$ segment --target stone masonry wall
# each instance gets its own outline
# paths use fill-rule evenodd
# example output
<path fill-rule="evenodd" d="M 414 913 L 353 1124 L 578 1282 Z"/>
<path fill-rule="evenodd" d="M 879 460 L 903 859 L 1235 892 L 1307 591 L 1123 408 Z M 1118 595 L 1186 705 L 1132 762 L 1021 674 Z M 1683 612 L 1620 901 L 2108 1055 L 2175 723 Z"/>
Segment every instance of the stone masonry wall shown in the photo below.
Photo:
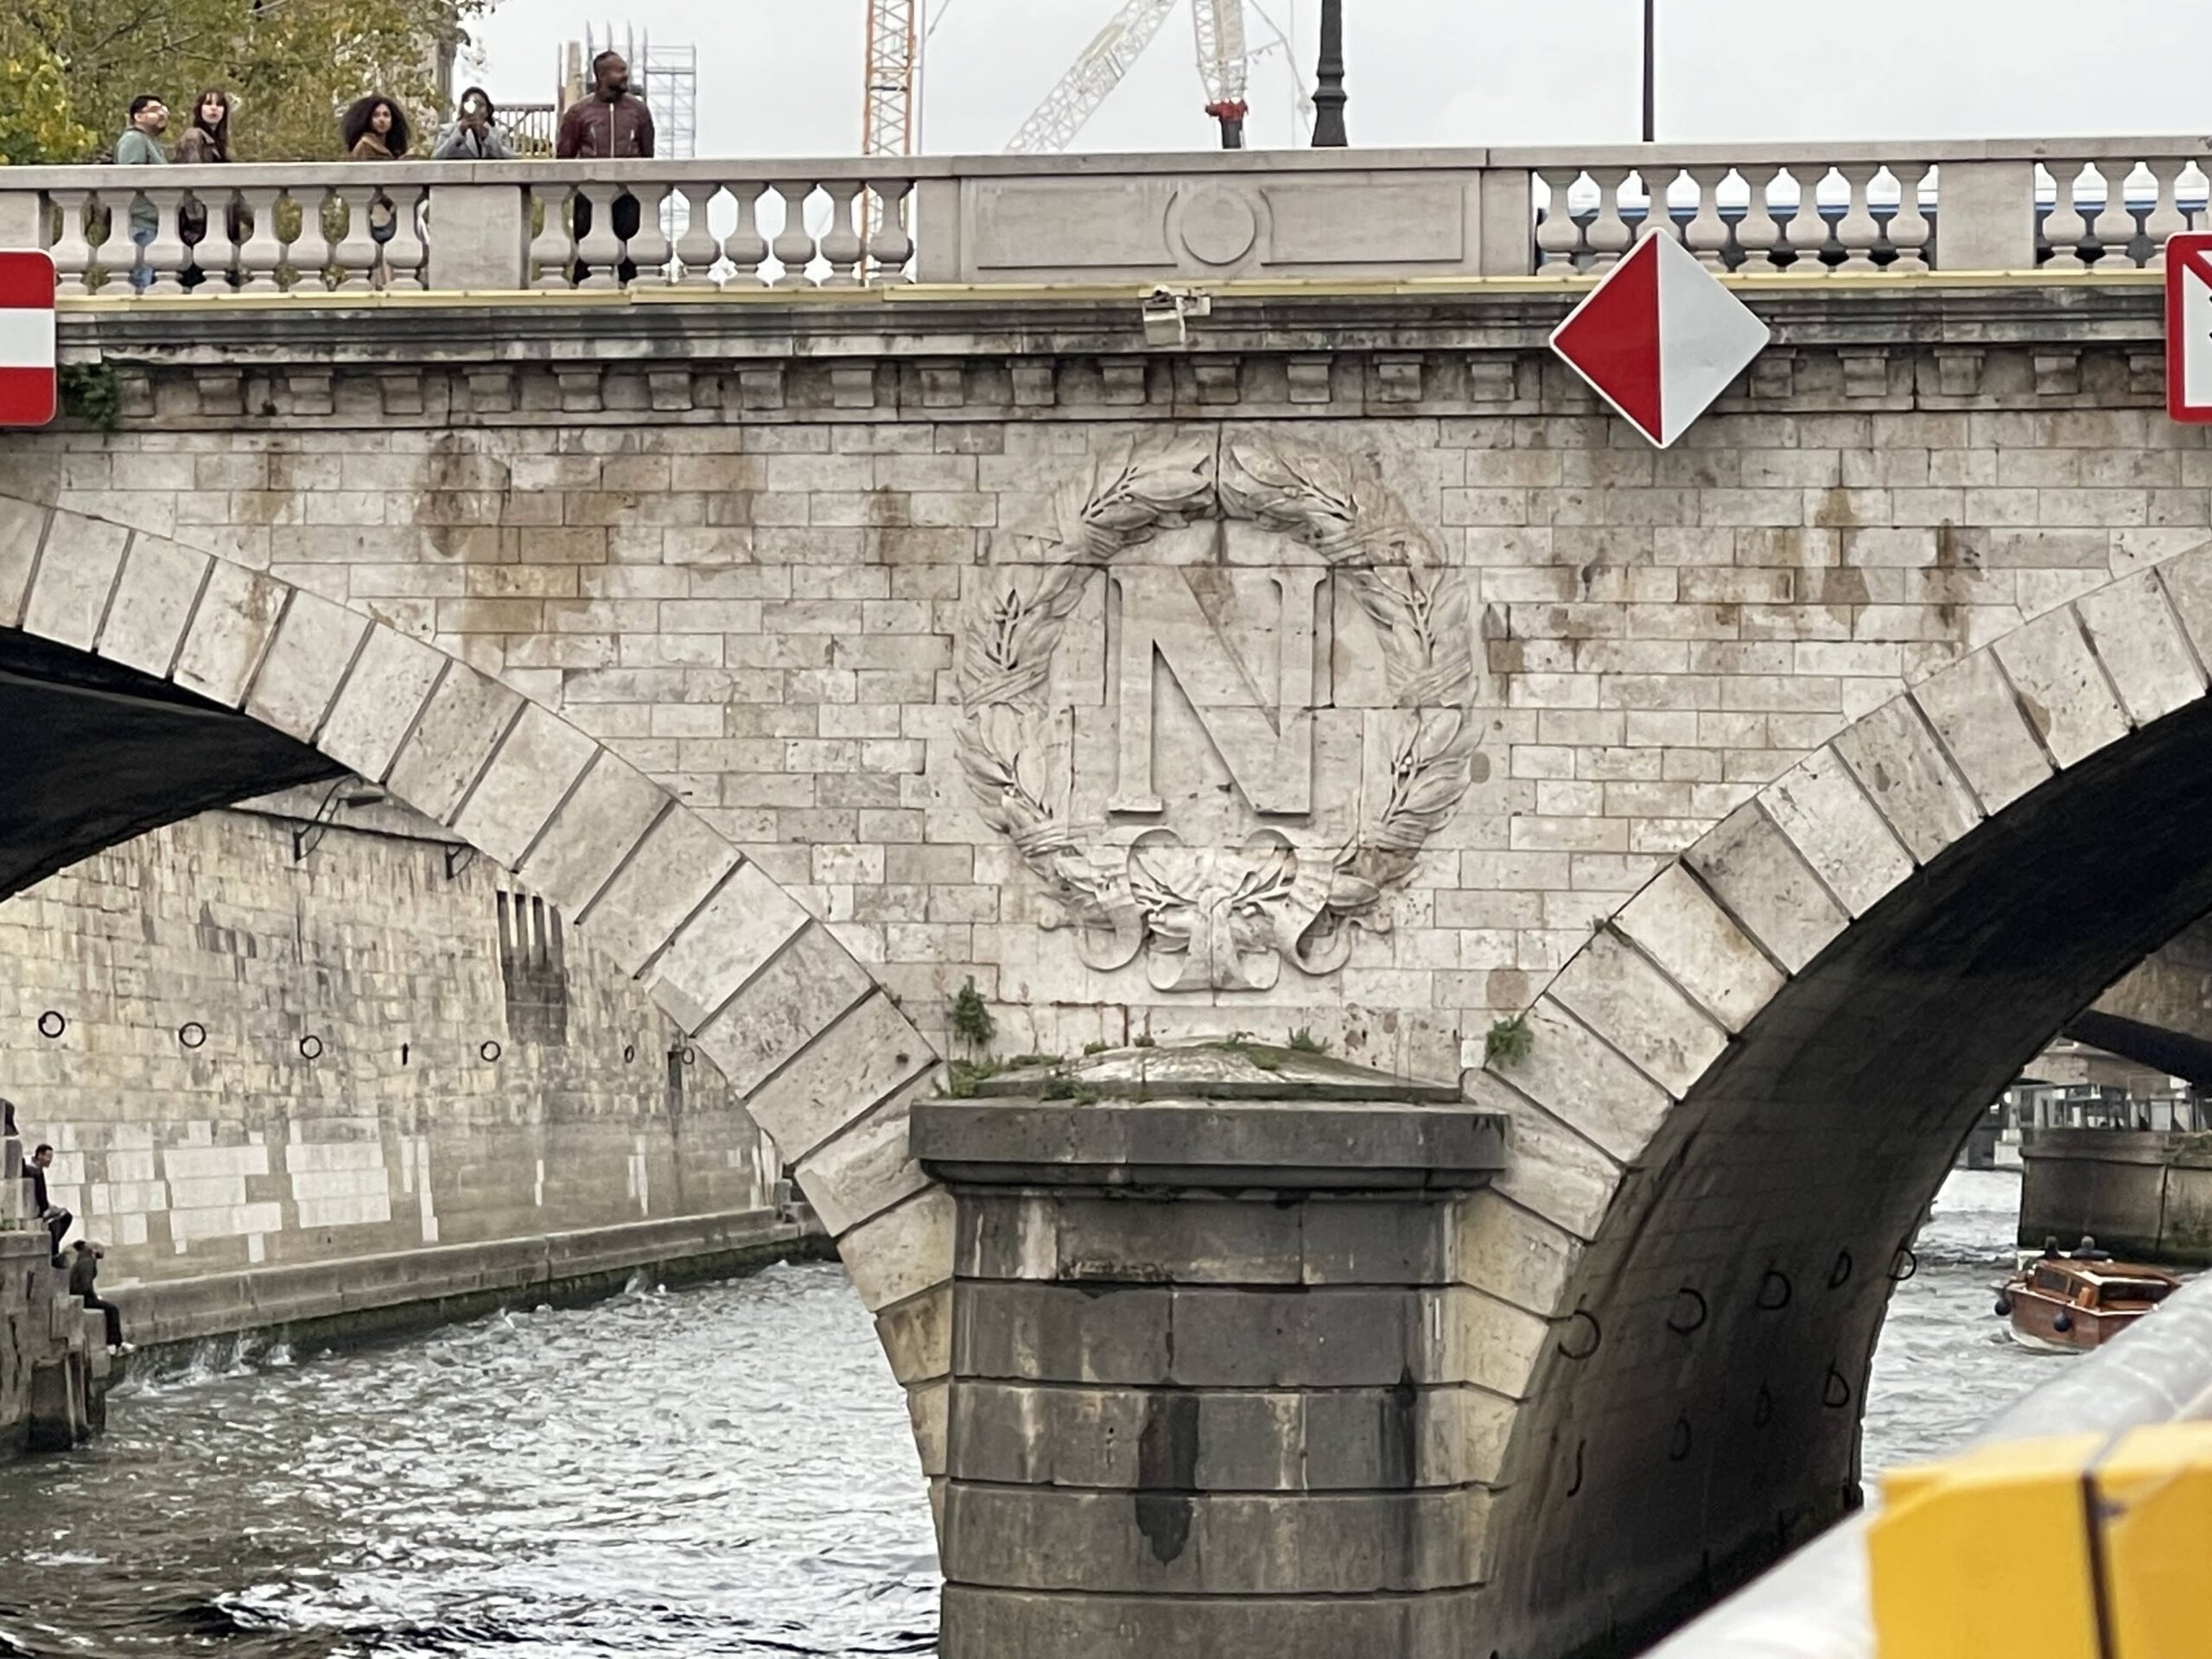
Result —
<path fill-rule="evenodd" d="M 1421 1074 L 1451 1075 L 1662 861 L 1847 722 L 1966 652 L 2139 563 L 2212 537 L 2203 430 L 2169 423 L 2139 352 L 1778 350 L 1675 451 L 1655 454 L 1535 353 L 1041 361 L 793 366 L 713 376 L 490 372 L 370 376 L 273 379 L 262 415 L 213 416 L 182 375 L 137 381 L 124 431 L 13 440 L 0 455 L 0 487 L 216 549 L 426 636 L 547 704 L 677 791 L 809 906 L 932 1033 L 969 976 L 999 1007 L 1001 1050 L 1062 1052 L 1132 1036 L 1308 1028 L 1356 1059 Z M 1342 970 L 1309 976 L 1287 963 L 1270 989 L 1158 989 L 1141 963 L 1096 968 L 1007 836 L 982 820 L 959 755 L 957 652 L 1012 549 L 1049 544 L 1093 466 L 1161 436 L 1365 458 L 1447 568 L 1466 571 L 1482 741 L 1465 801 L 1421 849 L 1381 930 L 1357 931 Z M 1155 752 L 1175 759 L 1170 825 L 1230 781 L 1186 699 L 1161 675 Z M 1052 689 L 1096 738 L 1109 601 L 1084 599 Z M 1322 743 L 1321 785 L 1368 790 L 1355 733 L 1350 760 Z M 236 375 L 200 397 L 237 399 Z M 1044 786 L 1069 788 L 1052 753 Z"/>
<path fill-rule="evenodd" d="M 211 812 L 109 849 L 0 905 L 0 1090 L 16 1101 L 25 1142 L 56 1146 L 50 1192 L 110 1253 L 105 1278 L 117 1285 L 725 1211 L 766 1205 L 773 1158 L 712 1066 L 696 1061 L 632 981 L 607 966 L 485 861 L 448 863 L 450 848 L 387 805 L 340 810 L 347 823 L 310 830 L 303 859 L 296 839 L 323 789 L 285 799 L 308 812 Z"/>

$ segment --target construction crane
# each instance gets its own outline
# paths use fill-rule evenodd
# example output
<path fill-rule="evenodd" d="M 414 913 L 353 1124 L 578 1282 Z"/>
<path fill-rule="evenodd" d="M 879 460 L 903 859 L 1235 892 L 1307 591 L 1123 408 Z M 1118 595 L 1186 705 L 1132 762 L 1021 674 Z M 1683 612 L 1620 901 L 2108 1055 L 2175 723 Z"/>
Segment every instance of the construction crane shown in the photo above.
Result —
<path fill-rule="evenodd" d="M 1065 149 L 1154 41 L 1177 5 L 1177 0 L 1127 0 L 1030 116 L 1007 147 L 1007 153 L 1055 153 Z M 1247 64 L 1244 0 L 1191 0 L 1200 73 L 1209 100 L 1205 111 L 1220 124 L 1224 148 L 1242 148 Z"/>
<path fill-rule="evenodd" d="M 923 0 L 868 0 L 862 153 L 867 156 L 910 156 L 914 152 L 918 108 L 918 79 L 920 58 L 920 15 Z"/>

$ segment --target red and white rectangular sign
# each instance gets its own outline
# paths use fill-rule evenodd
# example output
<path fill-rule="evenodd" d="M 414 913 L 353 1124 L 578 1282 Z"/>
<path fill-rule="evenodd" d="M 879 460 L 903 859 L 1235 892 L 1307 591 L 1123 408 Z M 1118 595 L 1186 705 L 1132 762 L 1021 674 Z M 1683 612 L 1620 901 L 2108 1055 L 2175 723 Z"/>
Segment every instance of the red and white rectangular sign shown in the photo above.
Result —
<path fill-rule="evenodd" d="M 2212 233 L 2189 233 L 2171 236 L 2165 245 L 2166 297 L 2166 362 L 2169 412 L 2175 421 L 2187 423 L 2212 423 Z"/>
<path fill-rule="evenodd" d="M 42 251 L 0 251 L 0 427 L 39 427 L 49 423 L 56 414 L 57 383 L 54 308 L 55 270 L 50 257 Z"/>

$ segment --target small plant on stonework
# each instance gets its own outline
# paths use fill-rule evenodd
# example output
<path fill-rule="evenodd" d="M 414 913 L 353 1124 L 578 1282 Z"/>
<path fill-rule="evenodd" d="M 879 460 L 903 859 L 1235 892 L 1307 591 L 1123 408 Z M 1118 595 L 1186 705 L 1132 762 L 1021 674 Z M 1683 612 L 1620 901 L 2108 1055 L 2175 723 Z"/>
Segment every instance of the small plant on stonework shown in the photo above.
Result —
<path fill-rule="evenodd" d="M 1102 1098 L 1099 1090 L 1093 1086 L 1062 1077 L 1052 1079 L 1039 1091 L 1039 1099 L 1065 1101 L 1079 1105 L 1095 1104 Z"/>
<path fill-rule="evenodd" d="M 1104 1040 L 1096 1040 L 1084 1044 L 1082 1052 L 1087 1057 L 1107 1052 L 1112 1046 Z"/>
<path fill-rule="evenodd" d="M 1239 1052 L 1247 1061 L 1263 1072 L 1274 1073 L 1280 1071 L 1281 1063 L 1279 1052 L 1270 1049 L 1248 1046 L 1240 1047 Z"/>
<path fill-rule="evenodd" d="M 995 1021 L 971 976 L 950 1001 L 950 1026 L 953 1035 L 973 1050 L 987 1049 L 995 1033 Z"/>
<path fill-rule="evenodd" d="M 56 375 L 64 412 L 102 432 L 111 434 L 118 430 L 121 416 L 121 388 L 114 366 L 105 361 L 60 365 Z"/>
<path fill-rule="evenodd" d="M 978 1061 L 955 1060 L 949 1065 L 941 1091 L 944 1096 L 958 1099 L 975 1098 L 982 1083 L 998 1074 L 1001 1068 L 995 1060 L 984 1059 Z"/>
<path fill-rule="evenodd" d="M 1315 1036 L 1310 1027 L 1300 1027 L 1291 1033 L 1287 1045 L 1292 1051 L 1302 1053 L 1325 1055 L 1330 1052 L 1330 1045 L 1326 1039 Z"/>
<path fill-rule="evenodd" d="M 1527 1057 L 1533 1044 L 1533 1033 L 1524 1014 L 1497 1021 L 1487 1033 L 1484 1042 L 1484 1060 L 1486 1065 L 1513 1065 Z"/>
<path fill-rule="evenodd" d="M 1005 1068 L 1010 1070 L 1039 1066 L 1057 1066 L 1065 1063 L 1065 1056 L 1042 1052 L 1028 1052 L 1010 1057 L 1003 1064 Z"/>
<path fill-rule="evenodd" d="M 1148 1033 L 1140 1033 L 1132 1039 L 1131 1046 L 1147 1049 L 1156 1046 L 1154 1038 Z"/>

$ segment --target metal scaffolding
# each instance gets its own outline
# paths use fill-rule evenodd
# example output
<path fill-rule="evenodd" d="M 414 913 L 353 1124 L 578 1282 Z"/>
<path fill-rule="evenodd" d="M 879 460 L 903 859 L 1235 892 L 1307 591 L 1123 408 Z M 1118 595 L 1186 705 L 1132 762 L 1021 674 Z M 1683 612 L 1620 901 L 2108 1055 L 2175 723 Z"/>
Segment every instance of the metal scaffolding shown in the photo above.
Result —
<path fill-rule="evenodd" d="M 620 35 L 607 24 L 595 29 L 588 25 L 582 44 L 569 43 L 563 54 L 561 101 L 563 108 L 589 92 L 589 63 L 600 53 L 609 49 L 620 53 L 631 67 L 632 91 L 652 107 L 660 158 L 683 160 L 695 158 L 697 153 L 697 47 L 689 44 L 672 46 L 654 42 L 650 36 L 626 25 Z"/>

